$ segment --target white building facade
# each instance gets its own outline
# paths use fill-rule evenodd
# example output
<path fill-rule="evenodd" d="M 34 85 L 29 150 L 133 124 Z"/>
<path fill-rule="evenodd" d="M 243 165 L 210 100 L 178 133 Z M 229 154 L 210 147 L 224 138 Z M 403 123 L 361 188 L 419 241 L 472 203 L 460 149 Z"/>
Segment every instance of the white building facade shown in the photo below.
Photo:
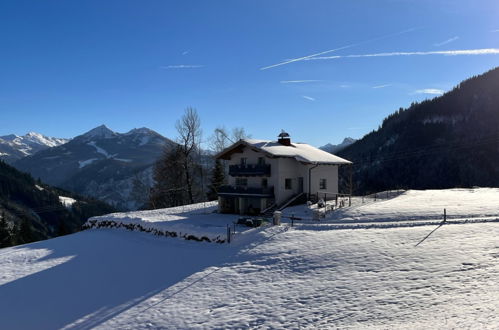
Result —
<path fill-rule="evenodd" d="M 283 132 L 279 136 L 278 141 L 272 141 L 245 139 L 239 141 L 217 155 L 217 158 L 228 161 L 229 169 L 228 185 L 220 188 L 218 193 L 219 207 L 219 213 L 258 214 L 273 206 L 280 206 L 296 197 L 315 195 L 321 192 L 326 192 L 332 194 L 338 193 L 338 167 L 342 165 L 348 165 L 353 163 L 304 143 L 292 143 L 288 134 Z"/>

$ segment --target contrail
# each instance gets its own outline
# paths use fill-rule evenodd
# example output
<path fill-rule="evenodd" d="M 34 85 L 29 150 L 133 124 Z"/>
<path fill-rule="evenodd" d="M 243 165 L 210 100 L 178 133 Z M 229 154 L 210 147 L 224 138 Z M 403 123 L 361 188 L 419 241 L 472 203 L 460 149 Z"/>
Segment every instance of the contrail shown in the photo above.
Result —
<path fill-rule="evenodd" d="M 314 54 L 298 58 L 287 60 L 283 62 L 268 66 L 260 68 L 260 70 L 265 70 L 279 66 L 299 61 L 306 60 L 310 58 L 334 52 L 345 49 L 372 42 L 400 35 L 415 31 L 421 28 L 412 28 L 395 33 L 383 36 L 368 40 L 356 43 L 353 43 L 348 45 L 333 49 Z"/>
<path fill-rule="evenodd" d="M 455 50 L 439 51 L 426 51 L 404 52 L 396 52 L 378 53 L 370 54 L 348 55 L 342 55 L 322 57 L 318 57 L 308 58 L 304 60 L 328 60 L 344 58 L 354 58 L 377 57 L 406 56 L 414 56 L 437 55 L 455 56 L 464 55 L 492 55 L 499 54 L 499 48 L 486 48 L 484 49 Z"/>
<path fill-rule="evenodd" d="M 437 43 L 434 44 L 434 46 L 439 47 L 447 44 L 457 40 L 459 39 L 459 36 L 455 36 L 455 37 L 450 38 L 444 41 Z"/>

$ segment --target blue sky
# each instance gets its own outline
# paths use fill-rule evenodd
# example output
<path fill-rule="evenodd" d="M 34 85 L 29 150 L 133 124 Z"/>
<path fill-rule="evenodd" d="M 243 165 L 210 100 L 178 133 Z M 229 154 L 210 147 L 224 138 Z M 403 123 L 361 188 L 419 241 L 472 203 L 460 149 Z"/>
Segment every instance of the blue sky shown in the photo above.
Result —
<path fill-rule="evenodd" d="M 101 124 L 119 132 L 146 126 L 170 138 L 176 135 L 174 124 L 187 106 L 195 107 L 200 114 L 205 138 L 220 124 L 227 127 L 242 126 L 255 138 L 272 139 L 284 128 L 294 139 L 320 146 L 328 142 L 339 143 L 346 135 L 358 138 L 378 127 L 382 119 L 397 109 L 447 91 L 462 80 L 499 66 L 499 2 L 491 0 L 475 1 L 451 0 L 303 1 L 107 1 L 40 1 L 7 0 L 0 2 L 0 135 L 36 131 L 49 136 L 72 137 Z M 343 49 L 261 70 L 265 67 L 342 47 Z M 377 56 L 351 56 L 382 54 Z"/>

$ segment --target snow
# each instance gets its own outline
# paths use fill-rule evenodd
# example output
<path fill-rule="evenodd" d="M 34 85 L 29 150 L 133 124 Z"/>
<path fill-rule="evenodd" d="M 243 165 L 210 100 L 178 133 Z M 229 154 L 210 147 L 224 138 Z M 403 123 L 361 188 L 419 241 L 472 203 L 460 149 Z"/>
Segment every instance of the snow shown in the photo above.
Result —
<path fill-rule="evenodd" d="M 98 146 L 97 146 L 95 141 L 92 141 L 87 143 L 87 145 L 89 145 L 95 148 L 97 152 L 103 155 L 107 158 L 113 157 L 110 154 L 102 148 Z"/>
<path fill-rule="evenodd" d="M 496 284 L 499 280 L 499 222 L 401 228 L 330 230 L 318 230 L 311 224 L 291 226 L 287 224 L 250 230 L 236 235 L 232 244 L 213 244 L 158 237 L 148 234 L 115 229 L 95 229 L 36 243 L 0 250 L 0 316 L 4 329 L 138 329 L 245 328 L 450 329 L 454 328 L 493 329 L 499 327 L 499 288 Z M 443 206 L 453 202 L 452 214 L 464 218 L 474 215 L 490 215 L 494 201 L 499 200 L 499 191 L 495 189 L 453 189 L 442 191 L 410 191 L 385 200 L 360 204 L 342 210 L 349 218 L 345 220 L 329 218 L 325 220 L 353 223 L 363 220 L 381 221 L 387 215 L 392 220 L 423 219 L 422 210 L 431 217 Z M 204 214 L 207 209 L 198 204 L 190 207 L 131 213 L 143 222 L 160 223 L 183 221 L 201 222 L 204 216 L 225 221 L 223 216 L 212 213 Z M 114 218 L 123 218 L 125 214 L 114 214 Z M 418 246 L 435 228 L 434 232 Z"/>
<path fill-rule="evenodd" d="M 75 199 L 69 197 L 59 196 L 59 201 L 65 206 L 70 208 L 76 201 Z"/>
<path fill-rule="evenodd" d="M 145 145 L 150 142 L 151 138 L 151 136 L 143 136 L 141 137 L 141 141 L 139 145 L 140 146 L 141 146 Z"/>
<path fill-rule="evenodd" d="M 227 235 L 227 225 L 233 227 L 233 223 L 238 221 L 239 215 L 213 213 L 217 208 L 217 202 L 207 202 L 170 208 L 146 211 L 137 211 L 122 213 L 115 213 L 91 218 L 87 221 L 87 225 L 103 223 L 109 221 L 114 221 L 115 223 L 128 225 L 133 224 L 139 225 L 146 229 L 153 229 L 175 233 L 180 237 L 191 235 L 198 237 L 208 237 L 210 241 L 225 240 Z M 238 227 L 239 231 L 246 230 L 246 227 Z"/>
<path fill-rule="evenodd" d="M 96 158 L 92 158 L 84 161 L 79 161 L 78 164 L 79 162 L 79 167 L 80 169 L 88 165 L 89 165 L 95 161 L 99 159 Z"/>
<path fill-rule="evenodd" d="M 69 139 L 49 137 L 43 135 L 38 133 L 30 132 L 23 136 L 18 136 L 14 134 L 9 135 L 0 137 L 0 145 L 4 145 L 8 148 L 7 150 L 11 149 L 14 153 L 20 153 L 24 156 L 29 156 L 36 152 L 44 149 L 48 147 L 53 147 L 61 145 L 68 142 Z M 9 156 L 9 153 L 0 153 L 0 156 Z"/>
<path fill-rule="evenodd" d="M 38 133 L 34 132 L 28 132 L 24 137 L 20 137 L 25 141 L 30 142 L 36 144 L 44 145 L 48 147 L 53 147 L 61 145 L 69 141 L 69 139 L 48 137 Z"/>
<path fill-rule="evenodd" d="M 217 157 L 219 157 L 225 153 L 240 145 L 245 145 L 262 151 L 277 157 L 290 157 L 294 158 L 298 161 L 311 164 L 351 164 L 351 162 L 327 152 L 304 143 L 294 143 L 290 146 L 286 146 L 274 141 L 250 139 L 243 139 L 220 153 Z"/>
<path fill-rule="evenodd" d="M 363 202 L 361 197 L 354 197 L 352 201 L 352 207 L 344 207 L 328 214 L 325 219 L 321 220 L 322 223 L 347 224 L 356 223 L 397 222 L 402 223 L 420 221 L 442 221 L 445 208 L 448 219 L 459 219 L 466 221 L 477 219 L 484 219 L 494 220 L 499 218 L 499 188 L 478 188 L 474 189 L 419 190 L 398 191 L 379 193 L 375 203 L 372 195 Z M 310 209 L 303 205 L 288 208 L 284 210 L 284 215 L 311 219 L 313 210 L 316 206 Z M 345 205 L 348 205 L 348 198 L 344 198 Z M 333 200 L 327 203 L 335 205 Z"/>
<path fill-rule="evenodd" d="M 41 191 L 42 191 L 45 189 L 39 185 L 35 184 L 35 188 L 36 188 Z"/>
<path fill-rule="evenodd" d="M 103 155 L 108 159 L 113 159 L 118 161 L 127 162 L 131 162 L 134 160 L 128 159 L 116 158 L 114 157 L 118 154 L 110 154 L 105 150 L 102 148 L 98 146 L 97 146 L 95 141 L 92 141 L 87 143 L 87 145 L 89 145 L 95 148 L 97 152 Z M 84 165 L 82 166 L 80 162 L 80 168 L 81 168 L 87 165 Z"/>
<path fill-rule="evenodd" d="M 129 159 L 115 158 L 113 159 L 115 160 L 125 162 L 131 162 L 134 160 Z"/>

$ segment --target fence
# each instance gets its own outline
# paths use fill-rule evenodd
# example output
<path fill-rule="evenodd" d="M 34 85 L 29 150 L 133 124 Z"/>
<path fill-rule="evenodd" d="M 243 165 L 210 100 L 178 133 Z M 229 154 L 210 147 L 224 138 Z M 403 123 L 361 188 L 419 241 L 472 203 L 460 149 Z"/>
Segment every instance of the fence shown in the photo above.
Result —
<path fill-rule="evenodd" d="M 343 194 L 331 192 L 323 191 L 319 192 L 317 192 L 315 196 L 316 198 L 316 202 L 320 201 L 322 199 L 326 205 L 328 201 L 335 201 L 335 207 L 338 208 L 340 200 L 341 201 L 348 200 L 348 203 L 350 207 L 351 205 L 351 197 L 353 197 L 349 194 Z"/>
<path fill-rule="evenodd" d="M 362 205 L 366 202 L 384 200 L 390 199 L 398 196 L 404 192 L 406 191 L 404 190 L 388 190 L 386 191 L 378 192 L 367 195 L 360 196 L 362 197 Z"/>

